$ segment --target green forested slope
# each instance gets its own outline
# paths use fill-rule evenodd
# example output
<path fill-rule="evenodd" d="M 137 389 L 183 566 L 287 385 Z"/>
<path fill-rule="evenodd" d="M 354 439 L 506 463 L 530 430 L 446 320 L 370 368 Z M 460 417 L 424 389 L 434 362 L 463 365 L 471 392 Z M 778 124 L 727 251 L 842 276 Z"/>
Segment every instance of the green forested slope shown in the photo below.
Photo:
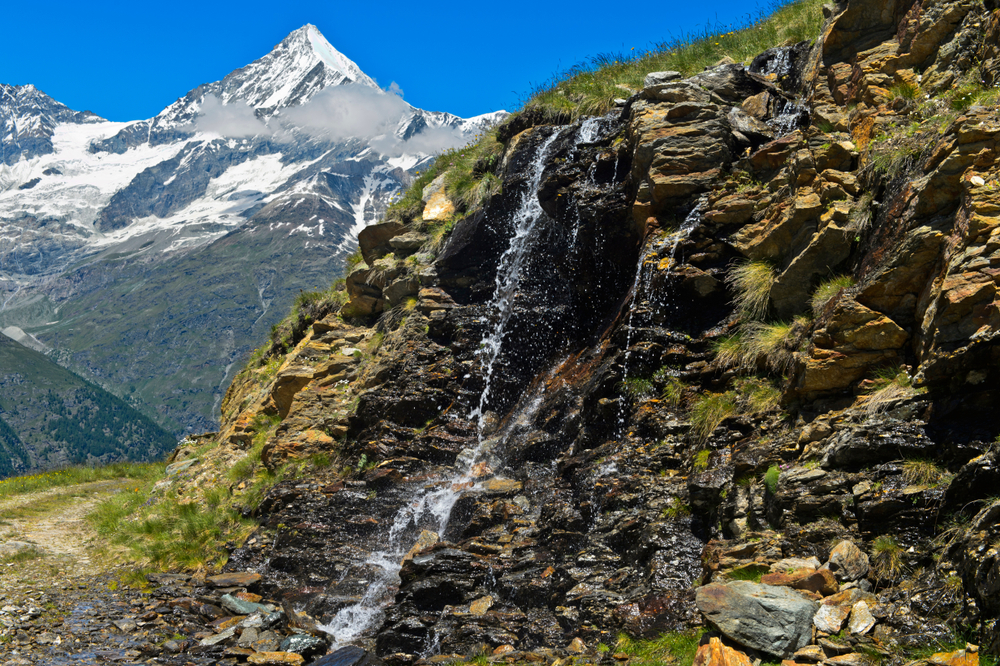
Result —
<path fill-rule="evenodd" d="M 175 445 L 174 438 L 148 418 L 114 396 L 50 361 L 47 357 L 0 334 L 0 476 L 81 463 L 156 459 Z"/>

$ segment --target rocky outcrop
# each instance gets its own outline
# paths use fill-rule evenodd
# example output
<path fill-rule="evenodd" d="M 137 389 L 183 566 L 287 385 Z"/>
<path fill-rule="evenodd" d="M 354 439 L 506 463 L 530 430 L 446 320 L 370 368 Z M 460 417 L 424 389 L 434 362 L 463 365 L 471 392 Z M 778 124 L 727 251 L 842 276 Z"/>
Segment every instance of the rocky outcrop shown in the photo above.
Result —
<path fill-rule="evenodd" d="M 984 645 L 997 643 L 993 536 L 997 370 L 993 105 L 957 110 L 943 97 L 930 117 L 902 94 L 917 84 L 944 96 L 965 72 L 974 20 L 964 1 L 918 4 L 853 1 L 832 7 L 817 43 L 776 47 L 745 66 L 727 63 L 686 79 L 670 71 L 650 73 L 643 89 L 606 116 L 552 125 L 553 116 L 527 111 L 497 132 L 504 150 L 482 168 L 503 185 L 478 208 L 438 213 L 441 196 L 456 205 L 446 177 L 433 181 L 414 209 L 361 234 L 362 259 L 347 276 L 348 304 L 320 322 L 272 370 L 231 391 L 223 439 L 239 452 L 257 437 L 268 469 L 307 464 L 307 478 L 281 481 L 252 509 L 260 530 L 232 554 L 230 568 L 259 570 L 265 594 L 299 603 L 335 636 L 399 665 L 486 654 L 494 662 L 548 661 L 573 655 L 626 661 L 628 653 L 598 652 L 622 631 L 637 640 L 705 629 L 696 664 L 782 658 L 790 663 L 861 664 L 874 653 L 898 656 L 976 625 Z M 263 417 L 282 421 L 262 430 Z"/>

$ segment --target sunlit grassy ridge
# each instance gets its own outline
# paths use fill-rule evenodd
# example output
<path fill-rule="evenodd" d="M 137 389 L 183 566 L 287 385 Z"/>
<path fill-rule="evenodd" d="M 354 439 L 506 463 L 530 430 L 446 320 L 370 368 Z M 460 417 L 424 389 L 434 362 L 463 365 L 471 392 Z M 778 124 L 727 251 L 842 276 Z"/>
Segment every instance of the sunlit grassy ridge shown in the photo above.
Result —
<path fill-rule="evenodd" d="M 614 98 L 624 98 L 642 89 L 646 74 L 657 71 L 677 71 L 686 76 L 691 76 L 727 57 L 737 62 L 745 63 L 768 48 L 817 38 L 822 24 L 822 0 L 799 0 L 790 4 L 774 3 L 770 15 L 749 16 L 740 24 L 707 26 L 702 30 L 677 37 L 648 50 L 633 49 L 624 53 L 599 55 L 540 86 L 526 103 L 524 109 L 539 108 L 549 115 L 573 118 L 606 113 L 612 107 Z"/>
<path fill-rule="evenodd" d="M 700 31 L 684 35 L 647 50 L 633 49 L 625 53 L 599 55 L 556 76 L 532 90 L 522 108 L 512 116 L 527 112 L 538 113 L 552 122 L 567 122 L 581 116 L 602 114 L 611 109 L 615 98 L 627 98 L 631 93 L 641 90 L 645 76 L 650 72 L 673 70 L 689 77 L 727 57 L 737 62 L 746 62 L 769 48 L 817 38 L 822 25 L 822 0 L 799 0 L 791 3 L 773 3 L 770 15 L 749 16 L 741 24 L 708 26 Z M 408 222 L 420 214 L 422 190 L 436 177 L 447 171 L 446 192 L 464 210 L 472 210 L 498 189 L 493 170 L 502 149 L 493 130 L 476 137 L 469 145 L 442 154 L 387 211 L 386 218 Z"/>

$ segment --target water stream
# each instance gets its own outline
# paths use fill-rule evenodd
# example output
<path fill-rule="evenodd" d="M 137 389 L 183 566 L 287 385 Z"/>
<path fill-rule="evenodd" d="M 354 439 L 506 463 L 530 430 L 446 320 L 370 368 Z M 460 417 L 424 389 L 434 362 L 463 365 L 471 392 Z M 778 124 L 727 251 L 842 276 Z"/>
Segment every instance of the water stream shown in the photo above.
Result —
<path fill-rule="evenodd" d="M 384 537 L 384 549 L 372 552 L 364 563 L 374 568 L 375 574 L 361 600 L 338 611 L 329 623 L 319 627 L 332 636 L 337 645 L 349 644 L 364 635 L 381 620 L 384 606 L 391 600 L 394 588 L 398 585 L 402 560 L 424 529 L 444 535 L 454 506 L 463 493 L 477 486 L 483 459 L 487 457 L 491 445 L 500 438 L 486 439 L 487 414 L 496 368 L 514 309 L 514 300 L 519 288 L 522 275 L 539 222 L 545 218 L 537 194 L 543 173 L 554 144 L 564 130 L 556 130 L 538 148 L 522 195 L 512 220 L 514 229 L 509 246 L 499 259 L 493 295 L 487 308 L 490 324 L 483 338 L 478 355 L 485 382 L 478 404 L 469 416 L 477 422 L 477 440 L 474 446 L 464 450 L 456 459 L 455 474 L 432 489 L 419 491 L 395 515 L 392 526 Z M 588 130 L 579 132 L 578 142 L 585 138 L 592 139 L 591 126 L 584 123 Z"/>
<path fill-rule="evenodd" d="M 702 222 L 701 211 L 704 205 L 704 200 L 699 200 L 676 231 L 666 236 L 651 236 L 643 245 L 629 299 L 630 303 L 628 321 L 626 325 L 626 337 L 622 376 L 623 385 L 628 381 L 632 351 L 633 323 L 639 304 L 648 301 L 655 307 L 664 307 L 669 303 L 650 292 L 653 272 L 661 266 L 660 257 L 668 258 L 667 273 L 673 270 L 676 264 L 676 254 L 679 246 Z M 623 398 L 619 401 L 617 430 L 619 438 L 624 437 L 627 418 L 627 400 Z"/>

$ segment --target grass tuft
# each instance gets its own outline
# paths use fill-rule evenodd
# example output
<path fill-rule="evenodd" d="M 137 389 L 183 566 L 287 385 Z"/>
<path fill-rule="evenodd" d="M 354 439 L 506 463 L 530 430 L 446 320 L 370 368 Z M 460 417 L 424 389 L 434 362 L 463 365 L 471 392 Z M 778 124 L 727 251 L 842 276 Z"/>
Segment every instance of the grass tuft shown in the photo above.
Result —
<path fill-rule="evenodd" d="M 708 393 L 700 395 L 695 399 L 690 412 L 691 432 L 696 442 L 705 442 L 720 423 L 728 417 L 737 413 L 736 395 L 733 391 L 724 393 Z"/>
<path fill-rule="evenodd" d="M 871 546 L 871 563 L 873 572 L 878 578 L 889 581 L 895 580 L 903 574 L 906 569 L 903 559 L 903 549 L 894 536 L 882 535 L 874 539 Z"/>
<path fill-rule="evenodd" d="M 614 651 L 624 653 L 630 657 L 628 663 L 632 666 L 660 666 L 664 664 L 690 664 L 694 660 L 704 629 L 698 629 L 685 631 L 664 633 L 655 638 L 647 639 L 636 639 L 624 634 L 619 635 Z"/>
<path fill-rule="evenodd" d="M 832 278 L 821 283 L 814 292 L 811 298 L 811 308 L 815 315 L 819 316 L 831 301 L 839 295 L 842 291 L 846 291 L 850 289 L 855 285 L 855 281 L 853 277 L 848 275 L 840 275 Z"/>
<path fill-rule="evenodd" d="M 763 261 L 747 261 L 736 265 L 730 269 L 726 281 L 735 290 L 734 303 L 735 307 L 741 319 L 748 320 L 761 319 L 766 313 L 768 308 L 770 291 L 776 278 L 776 271 L 770 263 Z"/>
<path fill-rule="evenodd" d="M 762 361 L 769 370 L 780 373 L 787 369 L 794 357 L 794 347 L 795 329 L 792 323 L 782 322 L 769 323 L 755 322 L 748 322 L 744 328 L 744 333 L 741 340 L 747 360 L 744 365 L 748 367 Z"/>
<path fill-rule="evenodd" d="M 902 466 L 903 470 L 902 475 L 904 480 L 909 484 L 916 484 L 932 486 L 937 486 L 941 484 L 948 478 L 948 474 L 932 461 L 923 459 L 913 459 L 904 461 Z"/>
<path fill-rule="evenodd" d="M 876 371 L 874 379 L 867 380 L 863 389 L 865 394 L 862 398 L 862 406 L 868 418 L 872 418 L 885 411 L 896 402 L 911 398 L 925 389 L 915 389 L 912 385 L 912 379 L 907 371 L 897 366 L 890 366 Z"/>

